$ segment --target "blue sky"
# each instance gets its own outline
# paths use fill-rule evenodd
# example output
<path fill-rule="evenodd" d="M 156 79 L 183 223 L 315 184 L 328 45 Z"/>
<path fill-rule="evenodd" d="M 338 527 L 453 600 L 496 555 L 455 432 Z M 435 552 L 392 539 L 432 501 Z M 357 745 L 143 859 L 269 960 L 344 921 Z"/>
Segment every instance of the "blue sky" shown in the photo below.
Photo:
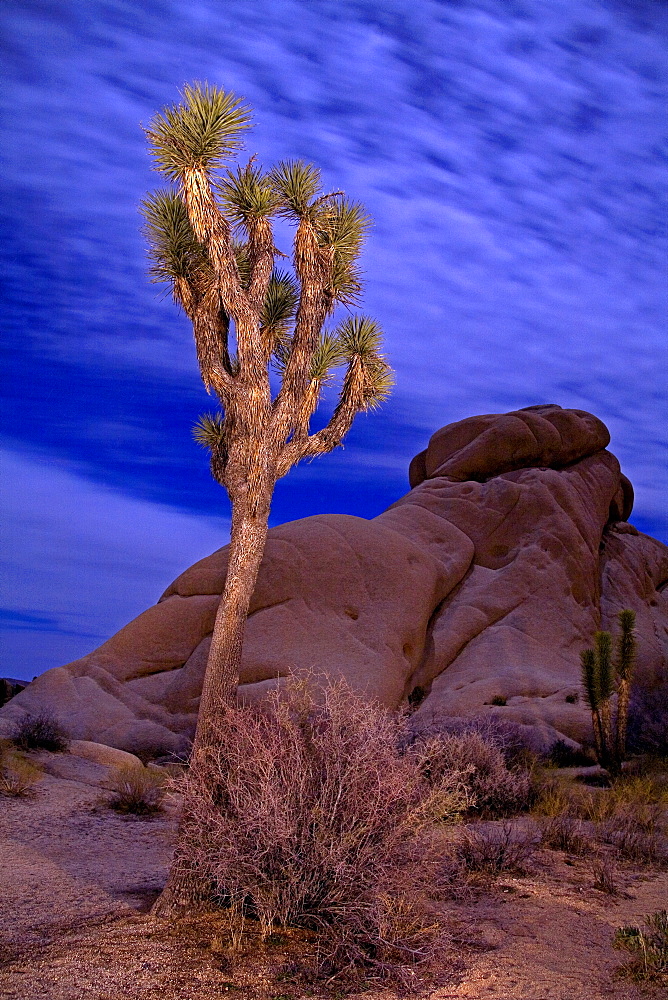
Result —
<path fill-rule="evenodd" d="M 407 464 L 436 428 L 465 416 L 548 402 L 591 410 L 610 426 L 613 450 L 636 489 L 635 524 L 667 541 L 666 387 L 668 383 L 666 247 L 668 7 L 658 0 L 134 0 L 5 0 L 0 12 L 5 80 L 0 95 L 6 156 L 2 173 L 3 337 L 6 376 L 3 384 L 4 644 L 0 674 L 25 678 L 84 654 L 151 603 L 181 569 L 227 541 L 228 513 L 223 491 L 211 481 L 205 456 L 190 439 L 190 426 L 211 404 L 199 382 L 189 324 L 148 280 L 137 203 L 161 181 L 152 170 L 140 127 L 189 80 L 205 79 L 243 95 L 256 110 L 247 150 L 267 166 L 281 158 L 302 157 L 322 167 L 326 184 L 365 202 L 375 224 L 363 261 L 366 280 L 364 309 L 381 323 L 398 380 L 393 398 L 380 412 L 359 418 L 343 450 L 293 471 L 276 489 L 272 523 L 331 510 L 373 517 L 407 489 Z"/>

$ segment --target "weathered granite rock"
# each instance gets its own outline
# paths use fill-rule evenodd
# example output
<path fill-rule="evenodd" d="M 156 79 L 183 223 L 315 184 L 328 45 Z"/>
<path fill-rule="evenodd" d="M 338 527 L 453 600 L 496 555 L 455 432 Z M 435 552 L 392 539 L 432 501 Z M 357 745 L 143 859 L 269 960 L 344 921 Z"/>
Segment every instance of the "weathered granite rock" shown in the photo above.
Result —
<path fill-rule="evenodd" d="M 590 717 L 581 697 L 579 655 L 598 627 L 610 627 L 619 608 L 634 607 L 638 616 L 638 682 L 649 685 L 659 682 L 668 661 L 668 548 L 626 524 L 634 495 L 614 456 L 605 450 L 610 435 L 600 420 L 584 412 L 543 405 L 508 414 L 473 417 L 441 429 L 411 464 L 411 491 L 373 521 L 345 515 L 319 515 L 271 529 L 247 626 L 239 696 L 254 699 L 292 672 L 345 677 L 353 687 L 392 707 L 409 697 L 417 704 L 416 724 L 436 717 L 471 716 L 490 711 L 533 729 L 547 745 L 561 735 L 580 741 L 589 735 Z M 193 732 L 214 615 L 226 572 L 226 547 L 186 570 L 149 609 L 87 657 L 43 674 L 0 712 L 10 718 L 45 707 L 61 716 L 75 736 L 141 753 L 181 753 Z"/>

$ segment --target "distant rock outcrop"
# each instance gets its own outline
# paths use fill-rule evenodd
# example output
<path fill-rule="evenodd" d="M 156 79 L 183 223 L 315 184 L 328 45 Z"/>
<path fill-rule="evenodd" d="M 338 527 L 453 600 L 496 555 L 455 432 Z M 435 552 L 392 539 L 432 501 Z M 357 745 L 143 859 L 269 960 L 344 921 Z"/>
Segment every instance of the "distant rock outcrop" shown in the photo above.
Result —
<path fill-rule="evenodd" d="M 12 678 L 0 678 L 0 708 L 26 687 L 27 682 Z"/>
<path fill-rule="evenodd" d="M 650 687 L 668 679 L 668 548 L 627 523 L 634 495 L 614 456 L 605 450 L 610 438 L 604 423 L 587 413 L 546 404 L 503 415 L 477 416 L 443 427 L 410 465 L 411 491 L 373 521 L 345 515 L 318 515 L 271 529 L 247 627 L 239 695 L 254 699 L 292 672 L 345 677 L 352 686 L 392 707 L 409 698 L 416 707 L 416 725 L 439 716 L 468 717 L 490 712 L 532 728 L 547 745 L 561 735 L 580 741 L 590 736 L 590 714 L 581 697 L 579 655 L 599 627 L 612 627 L 617 610 L 629 606 L 637 612 L 639 649 L 637 681 Z M 76 738 L 90 739 L 135 752 L 181 750 L 193 733 L 214 617 L 226 571 L 227 547 L 187 569 L 153 606 L 85 658 L 42 675 L 0 712 L 6 719 L 46 707 L 60 715 Z"/>

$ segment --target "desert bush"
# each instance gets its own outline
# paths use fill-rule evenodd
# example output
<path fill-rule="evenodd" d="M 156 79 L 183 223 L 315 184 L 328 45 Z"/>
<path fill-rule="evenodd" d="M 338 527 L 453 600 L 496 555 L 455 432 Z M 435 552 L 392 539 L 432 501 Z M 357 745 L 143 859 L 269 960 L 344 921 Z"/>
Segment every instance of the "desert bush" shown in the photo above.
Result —
<path fill-rule="evenodd" d="M 548 772 L 538 772 L 534 784 L 534 795 L 532 805 L 532 813 L 537 816 L 550 817 L 562 814 L 573 814 L 575 808 L 574 803 L 574 790 L 572 785 L 568 785 L 562 780 L 555 778 Z"/>
<path fill-rule="evenodd" d="M 651 864 L 666 859 L 665 845 L 657 821 L 658 817 L 647 814 L 638 817 L 631 813 L 614 815 L 599 825 L 599 835 L 603 841 L 614 846 L 623 857 L 640 864 Z"/>
<path fill-rule="evenodd" d="M 574 748 L 567 744 L 565 740 L 557 740 L 550 749 L 547 755 L 547 762 L 553 766 L 559 768 L 590 766 L 596 763 L 594 755 L 584 748 Z"/>
<path fill-rule="evenodd" d="M 614 846 L 622 856 L 639 863 L 651 863 L 662 860 L 665 856 L 665 810 L 668 797 L 662 783 L 649 776 L 624 776 L 614 781 L 609 789 L 592 800 L 588 818 L 596 823 L 598 836 L 605 842 Z"/>
<path fill-rule="evenodd" d="M 652 777 L 624 776 L 612 782 L 609 788 L 596 789 L 572 785 L 548 776 L 543 778 L 533 806 L 533 814 L 540 818 L 545 843 L 549 846 L 576 854 L 585 852 L 591 848 L 593 839 L 614 846 L 620 855 L 639 863 L 649 863 L 662 860 L 665 853 L 665 810 L 666 792 L 661 783 Z"/>
<path fill-rule="evenodd" d="M 162 810 L 165 787 L 165 778 L 157 769 L 149 768 L 140 763 L 121 766 L 112 770 L 109 781 L 111 792 L 107 804 L 114 810 L 122 814 L 131 814 L 145 816 L 154 815 Z"/>
<path fill-rule="evenodd" d="M 61 752 L 67 749 L 70 740 L 68 732 L 59 720 L 53 715 L 45 710 L 36 715 L 26 714 L 16 725 L 13 741 L 17 747 L 23 750 L 44 750 L 54 752 Z"/>
<path fill-rule="evenodd" d="M 543 843 L 547 846 L 571 854 L 582 855 L 591 850 L 593 845 L 591 838 L 588 834 L 584 823 L 580 818 L 563 813 L 545 818 L 541 825 Z"/>
<path fill-rule="evenodd" d="M 530 770 L 518 767 L 509 767 L 504 756 L 501 739 L 472 728 L 456 732 L 445 732 L 431 735 L 428 740 L 429 750 L 428 777 L 433 781 L 441 781 L 446 774 L 454 772 L 465 776 L 472 800 L 471 810 L 484 818 L 495 818 L 511 815 L 525 809 L 530 801 L 532 785 Z M 414 746 L 421 744 L 419 739 Z"/>
<path fill-rule="evenodd" d="M 471 872 L 467 867 L 465 859 L 457 850 L 457 841 L 449 846 L 440 856 L 429 872 L 429 896 L 438 901 L 455 899 L 461 902 L 471 896 Z"/>
<path fill-rule="evenodd" d="M 647 773 L 645 774 L 631 774 L 623 776 L 612 783 L 609 795 L 610 799 L 613 804 L 613 811 L 620 809 L 629 808 L 635 810 L 642 810 L 649 806 L 657 805 L 662 806 L 668 805 L 668 790 L 665 779 L 665 774 Z"/>
<path fill-rule="evenodd" d="M 594 858 L 592 865 L 593 884 L 593 888 L 612 896 L 619 896 L 619 887 L 617 881 L 617 872 L 613 861 L 609 855 L 601 855 Z"/>
<path fill-rule="evenodd" d="M 435 818 L 456 816 L 470 804 L 466 788 L 456 771 L 426 781 L 424 747 L 401 748 L 405 721 L 355 696 L 343 682 L 321 690 L 317 702 L 306 686 L 293 683 L 287 693 L 271 693 L 257 706 L 227 707 L 219 719 L 215 740 L 194 759 L 181 787 L 184 793 L 183 827 L 189 855 L 178 859 L 179 868 L 197 882 L 203 895 L 235 910 L 241 920 L 248 916 L 259 920 L 264 934 L 275 924 L 306 927 L 318 932 L 321 942 L 321 968 L 333 974 L 359 965 L 378 975 L 393 974 L 404 965 L 424 959 L 436 930 L 412 896 L 411 881 L 423 865 L 424 831 Z"/>
<path fill-rule="evenodd" d="M 619 972 L 637 980 L 665 979 L 668 975 L 668 911 L 664 909 L 644 917 L 644 927 L 626 926 L 617 929 L 613 941 L 613 947 L 628 951 L 632 958 L 620 968 Z"/>
<path fill-rule="evenodd" d="M 527 861 L 534 855 L 539 838 L 532 831 L 521 831 L 514 829 L 511 823 L 506 822 L 501 824 L 484 824 L 465 828 L 454 848 L 455 858 L 459 859 L 468 872 L 479 872 L 493 876 L 508 871 L 524 871 Z"/>
<path fill-rule="evenodd" d="M 0 794 L 12 797 L 26 797 L 33 793 L 35 783 L 39 780 L 42 772 L 35 765 L 9 746 L 0 745 Z"/>
<path fill-rule="evenodd" d="M 413 720 L 409 720 L 409 733 L 412 741 L 434 736 L 453 735 L 460 735 L 471 732 L 476 733 L 486 742 L 492 744 L 499 749 L 508 767 L 529 770 L 537 763 L 539 755 L 536 751 L 535 740 L 525 727 L 504 718 L 498 713 L 491 713 L 467 719 L 434 716 L 431 720 L 421 719 L 419 728 L 414 728 Z"/>

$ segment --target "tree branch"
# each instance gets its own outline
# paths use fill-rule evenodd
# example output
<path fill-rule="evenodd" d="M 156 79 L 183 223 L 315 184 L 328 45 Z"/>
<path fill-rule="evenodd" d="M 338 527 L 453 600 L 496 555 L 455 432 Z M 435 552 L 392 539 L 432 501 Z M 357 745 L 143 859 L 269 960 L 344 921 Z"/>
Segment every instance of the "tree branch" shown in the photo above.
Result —
<path fill-rule="evenodd" d="M 302 219 L 295 235 L 295 268 L 301 289 L 290 353 L 283 377 L 282 386 L 274 403 L 274 415 L 272 421 L 272 435 L 277 446 L 281 445 L 289 433 L 295 410 L 300 408 L 300 402 L 309 390 L 311 362 L 318 343 L 320 333 L 328 313 L 330 302 L 325 290 L 329 274 L 328 255 L 319 245 L 314 227 L 308 219 Z"/>
<path fill-rule="evenodd" d="M 318 432 L 305 438 L 297 430 L 289 442 L 282 448 L 277 464 L 277 474 L 279 478 L 285 475 L 293 465 L 302 459 L 327 453 L 339 445 L 349 430 L 357 413 L 364 408 L 365 401 L 364 392 L 364 372 L 363 365 L 359 358 L 355 357 L 350 360 L 345 377 L 340 399 L 328 424 Z"/>
<path fill-rule="evenodd" d="M 251 275 L 247 290 L 247 294 L 250 304 L 259 315 L 262 311 L 274 265 L 275 250 L 271 225 L 265 217 L 251 221 L 247 226 L 248 236 L 248 253 L 250 261 Z"/>

